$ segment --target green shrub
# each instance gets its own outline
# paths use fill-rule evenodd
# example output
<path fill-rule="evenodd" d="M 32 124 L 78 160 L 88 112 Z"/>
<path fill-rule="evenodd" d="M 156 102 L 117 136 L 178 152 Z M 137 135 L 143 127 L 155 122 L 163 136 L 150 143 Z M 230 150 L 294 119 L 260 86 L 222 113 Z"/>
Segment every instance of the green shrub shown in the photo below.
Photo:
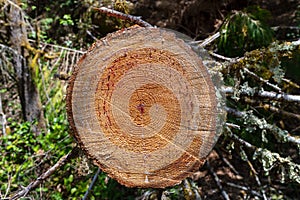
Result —
<path fill-rule="evenodd" d="M 273 31 L 264 23 L 263 19 L 267 19 L 269 15 L 268 12 L 264 10 L 257 7 L 250 7 L 252 8 L 244 11 L 236 11 L 231 14 L 225 21 L 220 30 L 221 35 L 218 44 L 218 52 L 224 55 L 231 57 L 242 56 L 245 52 L 264 47 L 270 44 L 273 40 Z"/>

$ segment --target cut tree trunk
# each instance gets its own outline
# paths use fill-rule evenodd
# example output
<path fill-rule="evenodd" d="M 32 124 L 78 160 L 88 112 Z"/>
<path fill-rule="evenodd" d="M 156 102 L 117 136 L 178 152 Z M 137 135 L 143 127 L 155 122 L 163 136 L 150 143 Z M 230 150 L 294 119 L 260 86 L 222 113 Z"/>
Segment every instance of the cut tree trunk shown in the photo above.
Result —
<path fill-rule="evenodd" d="M 17 54 L 13 54 L 13 63 L 16 75 L 17 86 L 22 109 L 23 119 L 26 121 L 33 122 L 37 121 L 39 125 L 33 127 L 33 132 L 39 133 L 41 129 L 45 129 L 45 122 L 42 108 L 40 100 L 39 93 L 33 79 L 33 69 L 30 68 L 28 64 L 29 53 L 25 46 L 28 42 L 27 38 L 26 23 L 23 12 L 17 5 L 17 1 L 12 0 L 12 3 L 6 8 L 6 12 L 7 18 L 9 25 L 9 29 L 8 31 L 12 48 L 16 50 Z"/>
<path fill-rule="evenodd" d="M 218 113 L 215 89 L 209 74 L 198 55 L 182 40 L 177 37 L 174 33 L 156 28 L 149 28 L 133 27 L 109 35 L 95 43 L 85 56 L 79 61 L 78 66 L 70 79 L 67 96 L 67 110 L 73 135 L 89 157 L 104 171 L 121 183 L 129 187 L 145 187 L 162 188 L 180 183 L 184 178 L 190 175 L 204 163 L 206 157 L 213 147 L 217 138 L 217 117 Z"/>

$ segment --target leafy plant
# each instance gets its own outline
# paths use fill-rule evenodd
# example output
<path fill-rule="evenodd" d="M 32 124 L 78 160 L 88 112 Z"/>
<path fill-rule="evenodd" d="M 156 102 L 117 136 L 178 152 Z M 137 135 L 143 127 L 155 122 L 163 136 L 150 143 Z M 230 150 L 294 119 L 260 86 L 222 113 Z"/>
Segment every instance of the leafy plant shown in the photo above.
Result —
<path fill-rule="evenodd" d="M 57 159 L 54 159 L 60 157 L 70 150 L 71 139 L 67 137 L 66 126 L 58 128 L 64 122 L 60 120 L 51 124 L 50 133 L 45 135 L 41 133 L 38 137 L 31 131 L 32 124 L 28 122 L 22 123 L 11 122 L 10 127 L 12 131 L 9 135 L 1 137 L 0 151 L 3 156 L 0 162 L 0 177 L 1 193 L 8 191 L 12 192 L 17 190 L 20 185 L 27 185 L 39 175 L 43 171 Z M 63 146 L 56 145 L 54 144 L 60 144 Z M 49 160 L 52 156 L 53 160 Z"/>
<path fill-rule="evenodd" d="M 259 48 L 269 45 L 273 39 L 273 32 L 268 26 L 264 24 L 263 17 L 268 15 L 268 12 L 259 8 L 255 9 L 253 8 L 248 10 L 242 11 L 234 11 L 225 21 L 220 30 L 221 35 L 218 44 L 218 52 L 227 56 L 234 57 L 243 55 L 247 51 L 253 50 Z M 249 13 L 250 10 L 253 14 Z"/>
<path fill-rule="evenodd" d="M 65 26 L 72 25 L 74 25 L 74 23 L 72 19 L 71 20 L 71 15 L 69 14 L 65 14 L 62 19 L 58 20 L 61 22 L 59 23 Z"/>

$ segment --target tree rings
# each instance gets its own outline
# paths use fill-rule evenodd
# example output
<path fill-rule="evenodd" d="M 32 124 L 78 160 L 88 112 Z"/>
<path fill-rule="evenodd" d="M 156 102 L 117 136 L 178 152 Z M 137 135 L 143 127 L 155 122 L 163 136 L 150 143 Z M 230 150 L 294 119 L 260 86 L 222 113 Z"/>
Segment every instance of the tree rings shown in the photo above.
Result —
<path fill-rule="evenodd" d="M 180 182 L 200 167 L 216 141 L 217 102 L 215 89 L 207 70 L 203 65 L 198 55 L 182 40 L 176 37 L 174 33 L 156 28 L 133 27 L 111 34 L 95 43 L 78 63 L 78 65 L 70 79 L 67 95 L 67 110 L 72 133 L 87 155 L 104 171 L 121 183 L 129 187 L 146 187 L 161 188 L 174 185 Z"/>

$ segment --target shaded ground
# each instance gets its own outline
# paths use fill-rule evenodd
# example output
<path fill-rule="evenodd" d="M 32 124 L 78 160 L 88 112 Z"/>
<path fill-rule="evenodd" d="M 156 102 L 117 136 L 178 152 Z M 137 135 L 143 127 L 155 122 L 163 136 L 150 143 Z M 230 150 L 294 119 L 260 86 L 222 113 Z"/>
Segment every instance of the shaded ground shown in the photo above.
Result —
<path fill-rule="evenodd" d="M 219 178 L 219 183 L 223 187 L 223 191 L 227 193 L 230 199 L 263 199 L 263 193 L 265 193 L 266 197 L 272 197 L 272 199 L 300 199 L 300 193 L 296 184 L 288 183 L 284 184 L 280 182 L 280 177 L 275 178 L 272 174 L 269 176 L 264 176 L 262 171 L 256 162 L 249 162 L 242 160 L 236 151 L 232 151 L 232 155 L 229 155 L 226 150 L 213 150 L 208 158 L 211 169 L 206 165 L 200 169 L 200 171 L 196 173 L 194 179 L 199 187 L 200 194 L 203 199 L 224 199 L 220 189 L 217 184 L 216 179 L 210 171 L 212 169 Z"/>

